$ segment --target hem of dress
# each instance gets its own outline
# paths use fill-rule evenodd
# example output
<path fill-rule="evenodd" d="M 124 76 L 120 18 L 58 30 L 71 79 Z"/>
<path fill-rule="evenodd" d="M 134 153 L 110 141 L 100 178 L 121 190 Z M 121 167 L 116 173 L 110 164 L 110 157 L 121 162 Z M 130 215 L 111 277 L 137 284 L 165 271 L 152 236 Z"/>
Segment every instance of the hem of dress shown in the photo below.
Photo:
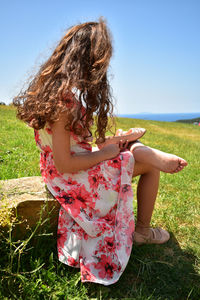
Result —
<path fill-rule="evenodd" d="M 118 282 L 121 276 L 121 274 L 119 278 L 114 280 L 115 281 L 109 282 L 111 281 L 107 282 L 104 282 L 103 280 L 103 282 L 98 280 L 94 281 L 86 280 L 81 280 L 82 283 L 91 282 L 89 283 L 100 284 L 106 286 L 108 286 L 114 284 Z"/>
<path fill-rule="evenodd" d="M 106 281 L 97 279 L 97 277 L 95 281 L 89 280 L 85 280 L 81 279 L 81 282 L 84 283 L 88 282 L 92 283 L 99 284 L 106 286 L 114 284 L 118 282 L 120 278 L 124 271 L 121 273 L 120 273 L 119 277 L 117 279 Z M 80 266 L 73 266 L 69 264 L 64 260 L 63 260 L 60 258 L 58 258 L 59 261 L 64 264 L 70 267 L 74 268 L 78 270 L 79 269 L 80 275 L 81 277 L 81 270 Z"/>
<path fill-rule="evenodd" d="M 64 264 L 70 267 L 75 268 L 80 270 L 80 266 L 79 265 L 75 266 L 73 266 L 69 264 L 64 260 L 63 260 L 60 258 L 58 258 L 59 261 Z"/>

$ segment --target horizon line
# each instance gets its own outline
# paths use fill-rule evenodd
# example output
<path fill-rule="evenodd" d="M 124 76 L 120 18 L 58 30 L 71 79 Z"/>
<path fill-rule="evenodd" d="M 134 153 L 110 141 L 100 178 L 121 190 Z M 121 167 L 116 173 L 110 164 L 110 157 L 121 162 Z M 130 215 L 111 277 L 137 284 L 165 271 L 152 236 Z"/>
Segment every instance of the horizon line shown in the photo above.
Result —
<path fill-rule="evenodd" d="M 198 112 L 140 112 L 129 114 L 131 113 L 117 113 L 117 115 L 139 115 L 139 114 L 143 115 L 147 114 L 145 115 L 150 114 L 200 114 L 200 111 L 196 111 Z"/>

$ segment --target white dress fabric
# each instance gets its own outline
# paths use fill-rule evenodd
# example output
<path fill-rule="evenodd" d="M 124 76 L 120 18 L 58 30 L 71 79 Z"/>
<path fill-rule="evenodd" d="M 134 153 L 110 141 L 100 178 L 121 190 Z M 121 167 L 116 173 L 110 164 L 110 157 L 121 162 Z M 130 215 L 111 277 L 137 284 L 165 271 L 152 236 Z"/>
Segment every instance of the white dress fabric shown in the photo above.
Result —
<path fill-rule="evenodd" d="M 50 125 L 46 124 L 45 128 L 40 130 L 35 130 L 35 139 L 40 151 L 40 166 L 42 176 L 49 190 L 61 205 L 59 215 L 57 237 L 58 256 L 60 261 L 72 267 L 80 268 L 82 282 L 88 281 L 108 285 L 115 283 L 119 278 L 123 272 L 128 262 L 131 253 L 134 229 L 133 202 L 133 193 L 131 184 L 134 164 L 134 159 L 132 153 L 128 151 L 121 152 L 116 158 L 104 161 L 87 170 L 81 171 L 74 173 L 59 173 L 54 164 L 52 148 L 52 134 Z M 89 152 L 93 151 L 90 141 L 81 137 L 76 135 L 71 130 L 70 135 L 71 154 L 73 155 L 81 152 Z M 76 102 L 72 99 L 72 105 L 76 106 Z"/>

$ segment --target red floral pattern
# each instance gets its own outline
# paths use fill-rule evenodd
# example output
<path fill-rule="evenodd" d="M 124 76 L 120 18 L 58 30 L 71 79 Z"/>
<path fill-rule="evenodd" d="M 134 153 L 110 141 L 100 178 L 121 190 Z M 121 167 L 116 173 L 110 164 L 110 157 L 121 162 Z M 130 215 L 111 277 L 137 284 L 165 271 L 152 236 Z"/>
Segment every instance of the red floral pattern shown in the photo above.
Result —
<path fill-rule="evenodd" d="M 132 208 L 133 195 L 131 184 L 134 161 L 132 154 L 128 151 L 123 152 L 114 159 L 105 161 L 87 170 L 71 174 L 63 174 L 58 172 L 54 164 L 52 149 L 52 134 L 50 125 L 47 124 L 44 129 L 39 130 L 35 130 L 35 140 L 41 152 L 40 165 L 42 177 L 46 183 L 48 188 L 61 205 L 59 214 L 57 243 L 59 260 L 67 265 L 80 268 L 82 282 L 89 281 L 107 285 L 112 284 L 117 281 L 123 272 L 128 262 L 131 251 L 134 228 L 133 206 Z M 70 140 L 71 146 L 71 153 L 85 152 L 92 151 L 92 147 L 87 141 L 71 132 Z M 66 106 L 74 105 L 67 94 L 66 101 Z"/>

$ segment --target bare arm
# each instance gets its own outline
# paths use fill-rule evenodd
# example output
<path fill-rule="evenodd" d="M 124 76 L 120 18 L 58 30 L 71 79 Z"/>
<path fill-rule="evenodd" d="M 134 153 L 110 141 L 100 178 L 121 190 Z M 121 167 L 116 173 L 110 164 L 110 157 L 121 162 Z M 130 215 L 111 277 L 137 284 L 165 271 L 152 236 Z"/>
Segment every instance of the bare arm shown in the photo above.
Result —
<path fill-rule="evenodd" d="M 98 151 L 94 152 L 77 154 L 72 156 L 70 152 L 70 132 L 65 130 L 64 125 L 65 127 L 65 122 L 66 118 L 65 114 L 62 114 L 59 120 L 52 125 L 52 136 L 53 150 L 53 154 L 55 165 L 59 172 L 64 173 L 70 173 L 79 171 L 87 169 L 99 163 L 104 160 L 110 159 L 116 157 L 119 153 L 121 149 L 121 145 L 117 144 L 108 145 L 102 149 Z"/>

